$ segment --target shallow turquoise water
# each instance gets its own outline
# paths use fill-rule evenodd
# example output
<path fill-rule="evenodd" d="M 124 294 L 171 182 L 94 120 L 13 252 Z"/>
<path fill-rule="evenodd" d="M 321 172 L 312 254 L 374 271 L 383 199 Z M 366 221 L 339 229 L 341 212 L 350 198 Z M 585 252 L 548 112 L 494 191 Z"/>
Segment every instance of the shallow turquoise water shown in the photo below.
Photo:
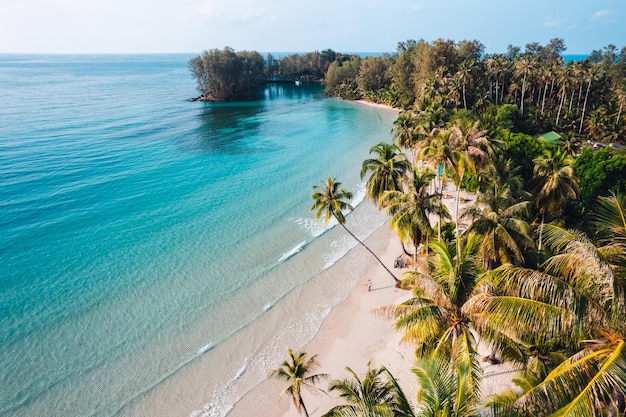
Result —
<path fill-rule="evenodd" d="M 196 94 L 184 55 L 56 56 L 0 55 L 0 230 L 0 416 L 47 415 L 76 416 L 125 414 L 152 392 L 211 357 L 215 349 L 250 328 L 264 334 L 262 322 L 273 306 L 338 260 L 348 249 L 311 221 L 311 186 L 329 176 L 336 176 L 362 200 L 358 172 L 370 146 L 389 137 L 393 113 L 323 97 L 321 86 L 268 85 L 264 99 L 248 103 L 204 104 L 185 101 Z M 228 380 L 241 365 L 235 363 L 211 376 L 216 384 Z M 241 392 L 216 404 L 212 415 L 224 415 Z M 383 220 L 356 225 L 362 235 L 370 234 Z M 253 344 L 268 343 L 267 337 Z"/>

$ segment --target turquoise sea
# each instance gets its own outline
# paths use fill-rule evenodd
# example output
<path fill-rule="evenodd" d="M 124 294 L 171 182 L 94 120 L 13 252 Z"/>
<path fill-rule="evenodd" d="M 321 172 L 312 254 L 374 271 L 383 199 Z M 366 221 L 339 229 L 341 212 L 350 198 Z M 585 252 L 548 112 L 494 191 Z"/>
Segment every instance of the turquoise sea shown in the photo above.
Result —
<path fill-rule="evenodd" d="M 0 370 L 0 416 L 226 416 L 235 403 L 283 359 L 288 345 L 298 348 L 311 338 L 331 308 L 345 298 L 366 267 L 358 252 L 345 259 L 355 245 L 338 227 L 327 230 L 311 219 L 311 186 L 332 175 L 354 193 L 356 210 L 349 216 L 349 226 L 364 239 L 386 221 L 364 198 L 359 169 L 371 146 L 389 139 L 395 112 L 324 97 L 321 85 L 268 85 L 263 100 L 243 103 L 211 104 L 187 102 L 198 93 L 187 67 L 188 55 L 0 55 Z"/>

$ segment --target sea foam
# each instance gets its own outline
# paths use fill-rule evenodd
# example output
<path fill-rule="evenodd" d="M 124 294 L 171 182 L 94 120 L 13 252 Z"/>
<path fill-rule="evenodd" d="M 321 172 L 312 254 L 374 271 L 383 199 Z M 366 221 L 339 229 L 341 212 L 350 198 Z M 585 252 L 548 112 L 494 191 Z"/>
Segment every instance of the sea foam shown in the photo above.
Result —
<path fill-rule="evenodd" d="M 278 262 L 282 262 L 288 259 L 301 251 L 304 247 L 306 245 L 306 241 L 302 241 L 302 242 L 292 249 L 284 254 L 279 258 Z"/>

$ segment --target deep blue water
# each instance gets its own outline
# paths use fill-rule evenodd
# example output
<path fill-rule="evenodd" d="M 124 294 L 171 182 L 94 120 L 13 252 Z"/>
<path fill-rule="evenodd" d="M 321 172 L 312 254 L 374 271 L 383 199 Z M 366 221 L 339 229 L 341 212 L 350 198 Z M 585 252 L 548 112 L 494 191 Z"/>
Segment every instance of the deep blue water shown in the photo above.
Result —
<path fill-rule="evenodd" d="M 359 196 L 359 168 L 371 145 L 387 139 L 394 114 L 325 97 L 320 85 L 270 85 L 264 99 L 252 102 L 220 104 L 191 103 L 185 99 L 196 95 L 185 55 L 0 55 L 0 302 L 0 416 L 103 416 L 129 413 L 138 402 L 209 357 L 215 349 L 263 318 L 266 311 L 335 262 L 346 251 L 323 241 L 322 228 L 311 221 L 311 186 L 334 175 Z M 241 365 L 235 363 L 211 375 L 217 386 Z M 222 415 L 239 393 L 219 404 L 215 415 Z M 365 235 L 380 226 L 380 222 L 362 226 Z M 257 344 L 269 343 L 270 335 Z"/>

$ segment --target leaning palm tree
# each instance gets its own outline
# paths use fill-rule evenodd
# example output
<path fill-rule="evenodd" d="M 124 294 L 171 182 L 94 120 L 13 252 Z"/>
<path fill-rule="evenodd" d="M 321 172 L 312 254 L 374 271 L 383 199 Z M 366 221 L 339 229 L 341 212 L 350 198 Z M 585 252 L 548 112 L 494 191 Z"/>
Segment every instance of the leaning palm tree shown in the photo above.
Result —
<path fill-rule="evenodd" d="M 539 181 L 536 191 L 535 205 L 541 216 L 541 221 L 539 235 L 538 250 L 542 251 L 542 243 L 543 229 L 545 221 L 545 215 L 548 213 L 555 215 L 561 212 L 564 204 L 568 199 L 575 200 L 578 195 L 578 182 L 573 167 L 573 158 L 560 149 L 554 152 L 548 149 L 543 154 L 532 161 L 535 163 L 534 172 Z"/>
<path fill-rule="evenodd" d="M 425 241 L 426 247 L 432 230 L 429 217 L 430 214 L 438 214 L 440 218 L 450 217 L 444 205 L 439 204 L 439 195 L 429 193 L 430 184 L 435 177 L 431 170 L 421 173 L 415 168 L 411 179 L 406 181 L 406 192 L 396 191 L 386 192 L 383 197 L 385 212 L 391 215 L 390 226 L 398 235 L 403 244 L 407 241 L 411 243 L 414 249 L 413 257 L 417 258 L 419 245 Z"/>
<path fill-rule="evenodd" d="M 310 417 L 302 397 L 302 387 L 322 392 L 324 391 L 314 386 L 317 382 L 328 377 L 326 374 L 311 374 L 318 365 L 315 354 L 308 359 L 306 352 L 294 352 L 290 347 L 288 351 L 289 358 L 282 363 L 279 367 L 270 372 L 269 377 L 287 382 L 288 386 L 281 393 L 279 398 L 286 394 L 291 397 L 298 412 L 304 412 L 305 416 Z"/>
<path fill-rule="evenodd" d="M 368 197 L 380 207 L 383 203 L 381 198 L 386 191 L 402 191 L 402 179 L 405 173 L 410 169 L 411 165 L 404 154 L 402 153 L 397 145 L 388 143 L 381 142 L 370 149 L 370 154 L 374 153 L 378 157 L 367 159 L 362 163 L 361 178 L 364 178 L 367 173 L 372 172 L 366 183 L 366 190 Z"/>
<path fill-rule="evenodd" d="M 340 380 L 332 380 L 328 390 L 338 392 L 340 398 L 347 402 L 334 407 L 322 417 L 344 417 L 348 416 L 361 417 L 413 417 L 413 413 L 408 400 L 394 377 L 384 366 L 373 370 L 369 364 L 364 378 L 362 379 L 349 367 L 345 368 L 351 377 Z"/>
<path fill-rule="evenodd" d="M 373 251 L 346 227 L 346 219 L 343 212 L 354 209 L 348 202 L 352 197 L 352 193 L 341 187 L 341 182 L 336 181 L 333 177 L 329 177 L 326 181 L 322 181 L 323 186 L 313 186 L 313 191 L 312 196 L 314 203 L 310 209 L 311 211 L 315 211 L 313 219 L 318 220 L 323 217 L 324 219 L 324 227 L 326 228 L 331 218 L 334 218 L 341 227 L 370 253 L 390 275 L 394 280 L 397 287 L 400 281 L 384 264 Z"/>

